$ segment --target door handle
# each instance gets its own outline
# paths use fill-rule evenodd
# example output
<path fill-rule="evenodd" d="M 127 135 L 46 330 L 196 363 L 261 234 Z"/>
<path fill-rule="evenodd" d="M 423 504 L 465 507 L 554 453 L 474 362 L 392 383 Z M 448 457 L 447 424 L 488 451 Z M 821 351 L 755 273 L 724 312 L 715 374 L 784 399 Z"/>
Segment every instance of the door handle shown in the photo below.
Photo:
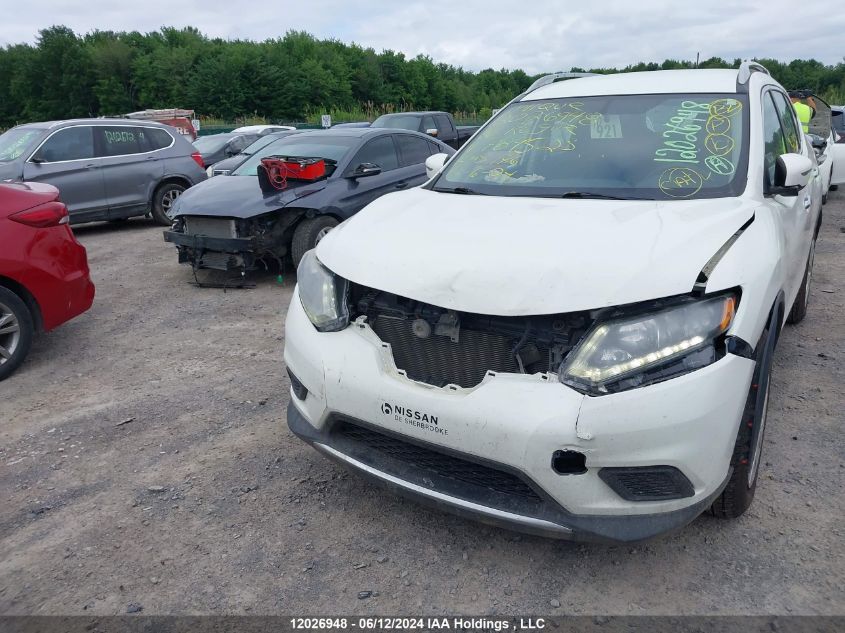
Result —
<path fill-rule="evenodd" d="M 95 163 L 89 163 L 91 164 L 86 164 L 85 167 L 87 169 L 94 169 L 99 167 L 99 165 Z"/>
<path fill-rule="evenodd" d="M 401 181 L 401 182 L 395 184 L 395 188 L 398 189 L 403 189 L 407 187 L 409 183 L 405 181 Z"/>
<path fill-rule="evenodd" d="M 807 195 L 805 195 L 803 202 L 804 209 L 807 210 L 810 208 L 812 200 L 811 201 L 811 196 Z"/>

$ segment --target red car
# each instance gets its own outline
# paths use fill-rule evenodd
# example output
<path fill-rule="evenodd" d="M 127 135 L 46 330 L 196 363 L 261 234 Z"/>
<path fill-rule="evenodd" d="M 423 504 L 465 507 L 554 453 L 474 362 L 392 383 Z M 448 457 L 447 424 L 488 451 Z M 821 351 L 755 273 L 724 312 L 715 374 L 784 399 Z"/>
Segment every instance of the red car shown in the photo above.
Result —
<path fill-rule="evenodd" d="M 22 363 L 29 350 L 34 332 L 51 330 L 88 309 L 92 305 L 95 289 L 90 279 L 86 251 L 74 236 L 69 226 L 68 212 L 55 187 L 39 183 L 0 183 L 0 380 L 5 379 Z"/>

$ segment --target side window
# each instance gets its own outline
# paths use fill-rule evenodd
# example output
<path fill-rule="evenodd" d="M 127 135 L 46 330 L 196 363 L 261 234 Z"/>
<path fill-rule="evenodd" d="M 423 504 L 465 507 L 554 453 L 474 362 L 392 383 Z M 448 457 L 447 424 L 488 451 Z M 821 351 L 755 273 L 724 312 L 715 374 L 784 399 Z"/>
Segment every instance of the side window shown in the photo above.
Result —
<path fill-rule="evenodd" d="M 162 149 L 168 147 L 173 143 L 173 139 L 167 131 L 159 128 L 144 128 L 143 130 L 145 134 L 148 146 L 150 150 Z"/>
<path fill-rule="evenodd" d="M 145 133 L 147 129 L 127 126 L 99 126 L 94 129 L 99 141 L 99 148 L 98 155 L 107 157 L 136 154 L 148 151 L 145 141 Z"/>
<path fill-rule="evenodd" d="M 800 153 L 801 149 L 801 145 L 798 126 L 794 109 L 792 105 L 782 93 L 778 91 L 772 91 L 771 94 L 775 102 L 775 106 L 780 116 L 784 132 L 787 152 L 792 153 Z"/>
<path fill-rule="evenodd" d="M 430 154 L 430 149 L 429 142 L 425 139 L 403 134 L 396 136 L 402 158 L 402 166 L 408 166 L 423 163 Z"/>
<path fill-rule="evenodd" d="M 783 132 L 778 114 L 771 97 L 771 92 L 762 95 L 763 107 L 764 168 L 765 172 L 765 186 L 771 186 L 774 182 L 775 170 L 777 157 L 787 152 Z"/>
<path fill-rule="evenodd" d="M 845 111 L 838 110 L 834 110 L 832 113 L 832 127 L 836 132 L 840 136 L 845 136 Z"/>
<path fill-rule="evenodd" d="M 437 129 L 437 124 L 432 116 L 428 115 L 428 116 L 423 117 L 422 123 L 422 127 L 421 131 L 425 133 L 428 129 Z"/>
<path fill-rule="evenodd" d="M 430 155 L 438 154 L 439 153 L 443 153 L 443 151 L 435 142 L 429 141 L 429 147 Z"/>
<path fill-rule="evenodd" d="M 230 147 L 232 151 L 236 152 L 240 152 L 248 145 L 252 142 L 253 138 L 254 137 L 240 136 L 236 137 L 230 141 Z"/>
<path fill-rule="evenodd" d="M 372 163 L 381 167 L 382 171 L 389 171 L 398 168 L 399 164 L 393 140 L 391 136 L 383 136 L 367 142 L 361 150 L 360 149 L 351 163 L 351 168 L 353 169 L 362 163 Z"/>
<path fill-rule="evenodd" d="M 88 159 L 94 157 L 94 146 L 92 130 L 91 126 L 76 126 L 60 130 L 51 136 L 37 152 L 35 158 L 48 162 Z"/>
<path fill-rule="evenodd" d="M 452 124 L 448 116 L 444 115 L 437 115 L 436 118 L 439 129 L 443 132 L 450 134 L 454 132 Z"/>

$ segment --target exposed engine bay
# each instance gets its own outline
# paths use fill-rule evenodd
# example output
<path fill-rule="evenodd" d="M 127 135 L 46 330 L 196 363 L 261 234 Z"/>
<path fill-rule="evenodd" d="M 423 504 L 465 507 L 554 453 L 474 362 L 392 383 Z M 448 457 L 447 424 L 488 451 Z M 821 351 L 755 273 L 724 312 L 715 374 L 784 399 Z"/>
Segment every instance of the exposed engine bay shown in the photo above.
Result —
<path fill-rule="evenodd" d="M 365 316 L 366 321 L 383 342 L 390 345 L 396 366 L 412 379 L 441 387 L 449 385 L 472 387 L 480 383 L 489 372 L 519 373 L 528 374 L 557 372 L 566 356 L 592 324 L 589 313 L 519 317 L 503 317 L 457 312 L 351 283 L 350 294 L 352 320 Z"/>
<path fill-rule="evenodd" d="M 285 213 L 273 212 L 250 218 L 233 218 L 184 215 L 177 217 L 166 239 L 177 244 L 180 263 L 186 263 L 197 269 L 214 269 L 228 271 L 245 271 L 268 266 L 272 261 L 279 265 L 287 253 L 294 227 L 305 212 L 300 210 L 286 210 Z"/>

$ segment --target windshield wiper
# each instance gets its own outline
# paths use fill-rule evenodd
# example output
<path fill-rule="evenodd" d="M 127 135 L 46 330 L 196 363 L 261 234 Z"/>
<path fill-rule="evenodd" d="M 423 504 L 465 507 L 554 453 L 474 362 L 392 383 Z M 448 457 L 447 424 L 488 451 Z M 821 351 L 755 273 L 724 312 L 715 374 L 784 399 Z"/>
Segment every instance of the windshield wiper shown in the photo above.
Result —
<path fill-rule="evenodd" d="M 453 188 L 435 188 L 434 191 L 440 192 L 453 193 L 467 195 L 488 195 L 479 192 L 467 187 L 455 187 Z"/>
<path fill-rule="evenodd" d="M 593 192 L 575 191 L 570 191 L 558 196 L 564 198 L 587 199 L 596 199 L 619 200 L 645 200 L 645 198 L 629 197 L 622 197 L 598 193 Z"/>

